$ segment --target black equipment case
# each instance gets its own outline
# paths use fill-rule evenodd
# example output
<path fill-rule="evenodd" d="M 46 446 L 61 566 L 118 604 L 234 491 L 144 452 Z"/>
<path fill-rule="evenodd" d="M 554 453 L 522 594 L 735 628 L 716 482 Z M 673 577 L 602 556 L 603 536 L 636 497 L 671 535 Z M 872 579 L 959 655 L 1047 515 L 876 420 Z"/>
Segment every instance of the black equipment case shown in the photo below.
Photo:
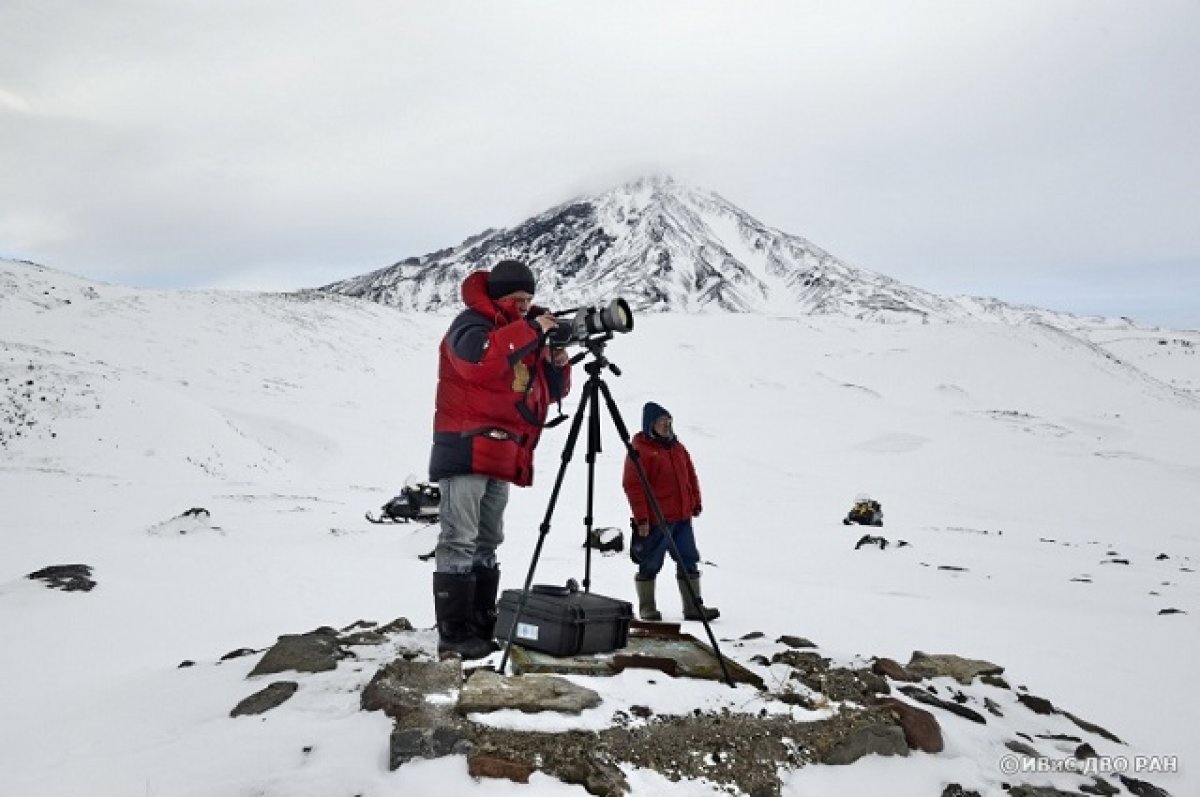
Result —
<path fill-rule="evenodd" d="M 531 588 L 512 639 L 513 644 L 555 656 L 609 652 L 626 646 L 633 613 L 629 602 L 559 586 L 536 585 Z M 507 639 L 522 596 L 522 590 L 510 589 L 503 592 L 498 603 L 497 633 L 502 642 Z"/>

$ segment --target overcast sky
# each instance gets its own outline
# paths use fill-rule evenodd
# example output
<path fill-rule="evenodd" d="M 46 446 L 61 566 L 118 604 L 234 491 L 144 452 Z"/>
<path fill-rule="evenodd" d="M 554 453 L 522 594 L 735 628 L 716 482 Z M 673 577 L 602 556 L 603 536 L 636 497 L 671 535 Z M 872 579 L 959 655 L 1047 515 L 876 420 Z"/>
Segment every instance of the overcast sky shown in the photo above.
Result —
<path fill-rule="evenodd" d="M 0 0 L 0 253 L 105 281 L 152 287 L 292 288 L 318 285 L 448 246 L 488 227 L 506 227 L 581 193 L 600 192 L 645 173 L 664 174 L 719 193 L 768 225 L 804 236 L 845 261 L 939 293 L 964 293 L 1200 329 L 1200 3 L 1195 0 L 1091 0 L 740 2 L 448 2 L 264 0 Z"/>

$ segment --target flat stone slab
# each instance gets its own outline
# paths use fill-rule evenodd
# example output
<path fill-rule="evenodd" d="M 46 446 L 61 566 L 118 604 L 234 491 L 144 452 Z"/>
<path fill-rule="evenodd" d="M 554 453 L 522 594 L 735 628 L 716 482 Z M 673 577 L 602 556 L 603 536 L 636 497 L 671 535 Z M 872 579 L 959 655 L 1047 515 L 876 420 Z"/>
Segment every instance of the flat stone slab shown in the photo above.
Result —
<path fill-rule="evenodd" d="M 982 660 L 974 660 L 951 654 L 928 654 L 915 650 L 910 661 L 905 667 L 909 672 L 925 677 L 949 676 L 964 685 L 969 685 L 975 677 L 985 675 L 994 676 L 1003 673 L 1004 667 Z"/>
<path fill-rule="evenodd" d="M 550 711 L 578 714 L 601 703 L 601 697 L 592 690 L 576 685 L 565 679 L 550 675 L 525 675 L 517 677 L 507 677 L 489 670 L 480 669 L 473 672 L 459 692 L 457 710 L 460 714 L 483 713 L 506 709 L 513 709 L 528 713 Z"/>

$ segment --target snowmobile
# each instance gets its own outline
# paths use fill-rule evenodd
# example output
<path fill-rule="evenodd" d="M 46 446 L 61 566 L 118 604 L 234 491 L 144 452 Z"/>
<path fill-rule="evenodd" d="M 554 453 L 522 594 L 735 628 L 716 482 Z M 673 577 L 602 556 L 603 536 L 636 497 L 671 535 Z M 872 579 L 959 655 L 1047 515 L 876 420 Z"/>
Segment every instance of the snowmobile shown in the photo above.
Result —
<path fill-rule="evenodd" d="M 415 521 L 431 524 L 437 522 L 440 516 L 440 488 L 436 485 L 423 482 L 407 484 L 400 492 L 381 507 L 378 517 L 368 511 L 365 516 L 368 521 L 378 524 L 405 523 Z"/>
<path fill-rule="evenodd" d="M 863 493 L 856 497 L 853 507 L 842 521 L 844 525 L 853 524 L 875 526 L 879 527 L 883 525 L 883 516 L 881 504 Z"/>

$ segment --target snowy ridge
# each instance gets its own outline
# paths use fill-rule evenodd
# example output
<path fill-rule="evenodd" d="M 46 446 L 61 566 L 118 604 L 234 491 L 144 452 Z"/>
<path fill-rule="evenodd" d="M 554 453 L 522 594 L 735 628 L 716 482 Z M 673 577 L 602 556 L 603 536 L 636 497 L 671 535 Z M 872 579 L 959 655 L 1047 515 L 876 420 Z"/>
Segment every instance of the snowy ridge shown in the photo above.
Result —
<path fill-rule="evenodd" d="M 454 247 L 401 261 L 384 269 L 324 286 L 321 290 L 363 298 L 409 310 L 438 310 L 460 306 L 459 287 L 466 274 L 510 257 L 525 261 L 539 274 L 539 293 L 567 306 L 601 304 L 615 296 L 625 297 L 636 309 L 658 311 L 714 311 L 831 315 L 878 321 L 1037 320 L 1067 327 L 1080 321 L 1066 314 L 968 297 L 944 298 L 871 271 L 854 268 L 802 237 L 766 226 L 716 193 L 688 186 L 667 177 L 640 178 L 600 195 L 573 199 L 509 229 L 487 230 Z"/>
<path fill-rule="evenodd" d="M 94 284 L 29 263 L 0 262 L 0 506 L 0 635 L 19 641 L 0 664 L 0 794 L 176 795 L 477 794 L 582 795 L 582 790 L 537 773 L 526 787 L 470 778 L 461 754 L 388 768 L 391 721 L 361 708 L 358 690 L 405 645 L 433 648 L 429 552 L 437 528 L 374 526 L 363 520 L 427 465 L 438 345 L 449 314 L 411 313 L 335 295 L 148 291 Z M 945 738 L 944 751 L 779 768 L 780 797 L 838 794 L 939 795 L 953 782 L 986 797 L 1006 797 L 1021 783 L 1081 794 L 1092 778 L 1061 769 L 1010 773 L 1016 741 L 1053 762 L 1069 760 L 1083 740 L 1109 761 L 1156 755 L 1179 770 L 1126 772 L 1176 795 L 1197 794 L 1197 774 L 1187 759 L 1199 697 L 1187 688 L 1198 656 L 1200 526 L 1179 504 L 1200 478 L 1200 408 L 1178 395 L 1200 386 L 1200 333 L 1120 328 L 1067 333 L 1038 324 L 963 322 L 883 325 L 830 315 L 652 313 L 608 349 L 624 375 L 608 380 L 627 422 L 651 399 L 669 407 L 696 463 L 704 491 L 704 513 L 695 523 L 704 561 L 704 599 L 723 613 L 713 627 L 725 653 L 771 686 L 815 698 L 776 656 L 781 634 L 805 636 L 837 666 L 865 667 L 878 655 L 905 661 L 914 650 L 982 658 L 1001 666 L 1011 688 L 939 678 L 924 683 L 986 715 L 985 725 L 931 706 Z M 472 718 L 500 731 L 604 731 L 649 708 L 658 718 L 706 711 L 816 719 L 807 709 L 720 684 L 631 671 L 607 680 L 570 676 L 601 694 L 603 703 L 579 716 L 499 712 Z M 286 673 L 300 685 L 293 699 L 257 718 L 230 717 L 231 708 L 273 679 L 248 672 L 279 635 L 401 617 L 417 629 L 314 674 Z M 519 587 L 532 556 L 567 432 L 560 426 L 542 437 L 534 487 L 513 491 L 506 516 L 502 587 Z M 591 511 L 578 450 L 536 570 L 538 584 L 582 576 L 582 518 Z M 596 526 L 625 527 L 621 447 L 605 421 L 593 502 Z M 631 796 L 716 797 L 730 792 L 704 779 L 669 780 L 651 768 L 627 767 Z M 884 503 L 886 549 L 854 544 L 865 529 L 840 522 L 859 491 Z M 593 590 L 632 598 L 633 565 L 618 554 L 592 558 Z M 88 564 L 96 588 L 67 594 L 25 577 L 49 565 Z M 1123 745 L 1020 703 L 1026 691 L 1118 735 Z M 659 582 L 659 606 L 669 620 L 680 619 L 680 603 L 668 571 Z M 1117 796 L 1151 793 L 1106 776 Z M 856 711 L 850 701 L 820 702 L 820 712 Z"/>

